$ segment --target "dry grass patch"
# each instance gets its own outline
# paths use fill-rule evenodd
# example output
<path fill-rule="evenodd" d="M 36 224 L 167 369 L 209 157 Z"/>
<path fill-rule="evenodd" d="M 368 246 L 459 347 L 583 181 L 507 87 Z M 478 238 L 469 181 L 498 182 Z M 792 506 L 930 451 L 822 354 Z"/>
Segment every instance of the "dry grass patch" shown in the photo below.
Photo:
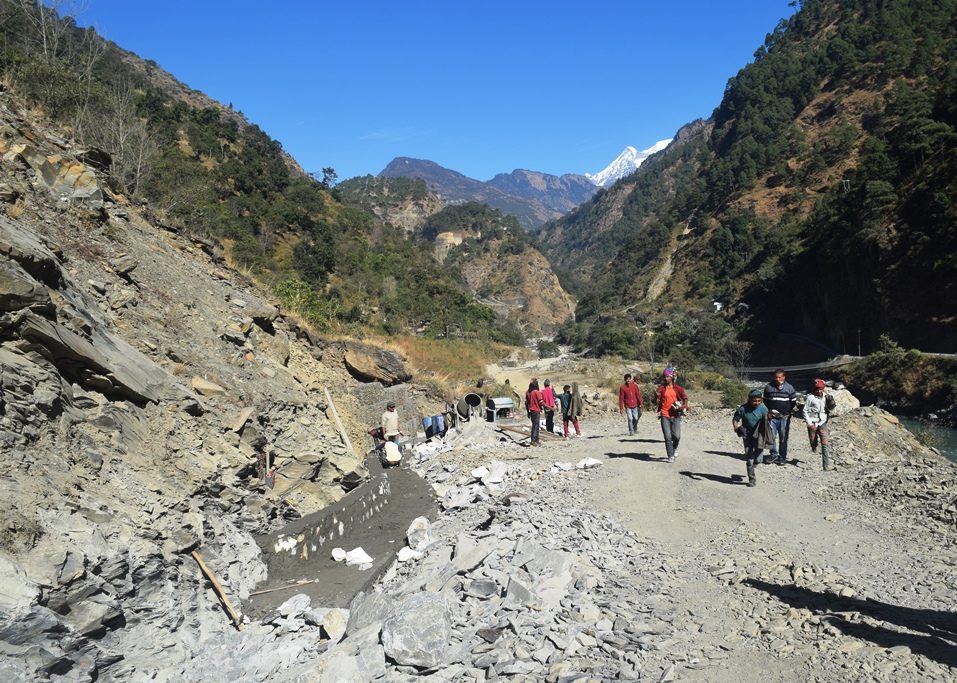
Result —
<path fill-rule="evenodd" d="M 414 370 L 451 383 L 473 380 L 485 376 L 487 365 L 501 360 L 516 352 L 531 359 L 534 355 L 530 350 L 501 344 L 476 341 L 437 339 L 418 337 L 401 337 L 390 340 L 387 345 L 399 352 L 405 357 Z"/>

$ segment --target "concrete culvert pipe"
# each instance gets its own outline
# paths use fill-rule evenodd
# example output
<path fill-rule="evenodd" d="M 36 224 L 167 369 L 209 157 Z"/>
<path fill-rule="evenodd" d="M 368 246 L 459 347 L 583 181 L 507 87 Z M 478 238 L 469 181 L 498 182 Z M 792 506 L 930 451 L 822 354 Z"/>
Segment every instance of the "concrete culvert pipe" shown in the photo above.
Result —
<path fill-rule="evenodd" d="M 458 413 L 464 420 L 468 420 L 471 414 L 471 410 L 480 407 L 482 403 L 482 399 L 480 395 L 475 393 L 468 393 L 456 405 L 456 409 Z"/>

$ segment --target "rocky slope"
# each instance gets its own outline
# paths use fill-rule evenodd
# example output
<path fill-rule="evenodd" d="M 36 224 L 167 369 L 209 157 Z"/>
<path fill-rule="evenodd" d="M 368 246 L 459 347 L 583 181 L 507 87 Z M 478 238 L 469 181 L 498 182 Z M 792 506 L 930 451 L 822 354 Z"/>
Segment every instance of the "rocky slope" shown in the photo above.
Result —
<path fill-rule="evenodd" d="M 564 214 L 578 206 L 595 194 L 596 188 L 586 177 L 576 174 L 565 174 L 558 176 L 522 169 L 518 169 L 508 173 L 499 173 L 486 183 L 509 194 L 540 202 L 548 209 Z"/>
<path fill-rule="evenodd" d="M 531 248 L 517 254 L 507 252 L 501 241 L 492 241 L 484 253 L 460 262 L 459 266 L 468 286 L 478 297 L 480 302 L 498 312 L 514 324 L 524 328 L 531 337 L 552 331 L 574 316 L 575 301 L 565 290 L 547 260 L 538 250 Z"/>
<path fill-rule="evenodd" d="M 358 445 L 366 422 L 374 422 L 382 408 L 369 393 L 343 369 L 345 350 L 322 342 L 279 311 L 250 280 L 227 267 L 210 243 L 156 227 L 149 205 L 131 205 L 114 192 L 97 154 L 78 148 L 42 127 L 7 93 L 0 94 L 0 162 L 4 216 L 0 218 L 0 442 L 7 457 L 7 472 L 0 480 L 0 676 L 4 680 L 180 680 L 205 642 L 233 631 L 189 552 L 198 549 L 237 605 L 265 575 L 254 537 L 343 496 L 342 478 L 363 474 L 358 456 L 341 443 L 323 389 L 329 388 Z M 265 487 L 257 462 L 262 457 L 276 470 L 275 488 Z"/>
<path fill-rule="evenodd" d="M 561 218 L 543 225 L 536 234 L 545 253 L 573 290 L 585 291 L 592 279 L 602 273 L 612 259 L 628 242 L 647 232 L 655 217 L 654 210 L 669 197 L 696 172 L 700 165 L 698 156 L 710 133 L 711 125 L 703 121 L 697 121 L 681 128 L 668 148 L 651 157 L 632 174 L 602 190 L 591 199 Z"/>

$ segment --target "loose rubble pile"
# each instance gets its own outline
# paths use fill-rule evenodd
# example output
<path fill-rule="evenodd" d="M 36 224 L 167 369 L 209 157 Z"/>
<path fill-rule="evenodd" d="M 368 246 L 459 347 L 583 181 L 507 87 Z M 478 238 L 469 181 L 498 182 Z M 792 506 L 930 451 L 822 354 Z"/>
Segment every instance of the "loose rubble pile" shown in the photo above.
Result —
<path fill-rule="evenodd" d="M 671 607 L 668 563 L 651 545 L 639 541 L 611 519 L 574 508 L 578 472 L 550 474 L 544 462 L 534 467 L 498 460 L 459 478 L 458 487 L 480 486 L 482 504 L 455 506 L 434 525 L 418 519 L 409 530 L 409 553 L 396 562 L 373 593 L 358 595 L 351 605 L 343 634 L 324 625 L 331 611 L 309 609 L 308 598 L 300 595 L 284 604 L 273 619 L 247 627 L 236 652 L 224 646 L 203 652 L 204 665 L 194 680 L 235 680 L 253 676 L 275 680 L 336 681 L 407 680 L 482 681 L 499 676 L 531 680 L 635 680 L 653 669 L 656 681 L 667 669 L 658 656 L 675 615 Z"/>

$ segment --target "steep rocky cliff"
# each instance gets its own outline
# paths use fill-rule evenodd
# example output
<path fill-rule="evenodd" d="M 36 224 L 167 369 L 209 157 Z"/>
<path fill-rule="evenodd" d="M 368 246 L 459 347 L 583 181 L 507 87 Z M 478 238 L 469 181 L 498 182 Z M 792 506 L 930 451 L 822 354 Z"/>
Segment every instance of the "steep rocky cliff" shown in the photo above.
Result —
<path fill-rule="evenodd" d="M 359 445 L 363 426 L 382 408 L 353 398 L 360 385 L 343 370 L 341 350 L 317 339 L 284 314 L 247 278 L 226 266 L 209 243 L 157 227 L 149 205 L 129 205 L 96 162 L 99 154 L 77 147 L 41 126 L 8 94 L 0 93 L 0 201 L 0 439 L 7 469 L 0 482 L 0 679 L 5 680 L 184 680 L 191 659 L 206 644 L 231 628 L 189 552 L 198 549 L 237 605 L 266 576 L 254 537 L 343 496 L 342 477 L 363 472 L 358 456 L 341 443 L 322 389 L 328 387 Z M 262 464 L 276 470 L 275 488 L 263 484 Z"/>

